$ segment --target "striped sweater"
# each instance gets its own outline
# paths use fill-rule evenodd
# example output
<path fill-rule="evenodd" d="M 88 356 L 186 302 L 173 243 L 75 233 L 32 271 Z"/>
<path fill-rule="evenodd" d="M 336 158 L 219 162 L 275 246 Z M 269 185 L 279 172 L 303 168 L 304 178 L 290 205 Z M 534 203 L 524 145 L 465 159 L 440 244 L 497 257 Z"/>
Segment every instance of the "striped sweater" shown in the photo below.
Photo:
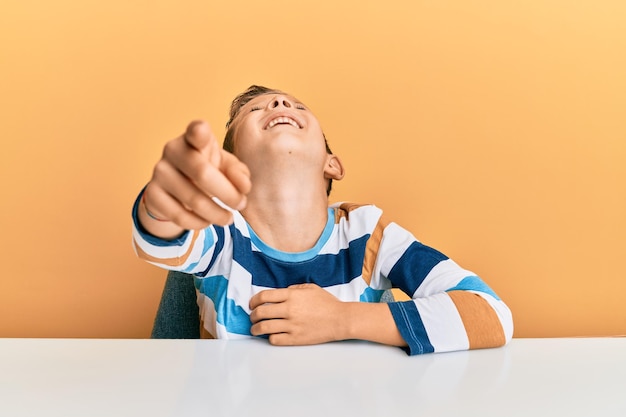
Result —
<path fill-rule="evenodd" d="M 134 222 L 133 235 L 134 248 L 139 257 L 160 267 L 194 274 L 203 329 L 216 338 L 233 338 L 250 337 L 249 299 L 263 289 L 281 288 L 300 283 L 315 283 L 343 301 L 378 302 L 386 289 L 398 288 L 411 296 L 412 300 L 388 303 L 399 331 L 408 345 L 407 354 L 418 354 L 501 346 L 509 341 L 513 332 L 512 316 L 507 306 L 478 276 L 462 268 L 441 253 L 421 243 L 410 233 L 393 222 L 387 222 L 380 209 L 372 205 L 336 204 L 329 207 L 327 223 L 316 245 L 306 252 L 288 253 L 279 251 L 265 244 L 253 231 L 239 212 L 234 212 L 234 223 L 227 227 L 212 226 L 203 230 L 189 231 L 177 239 L 169 241 L 155 238 L 144 231 L 137 221 L 137 202 L 133 211 Z"/>

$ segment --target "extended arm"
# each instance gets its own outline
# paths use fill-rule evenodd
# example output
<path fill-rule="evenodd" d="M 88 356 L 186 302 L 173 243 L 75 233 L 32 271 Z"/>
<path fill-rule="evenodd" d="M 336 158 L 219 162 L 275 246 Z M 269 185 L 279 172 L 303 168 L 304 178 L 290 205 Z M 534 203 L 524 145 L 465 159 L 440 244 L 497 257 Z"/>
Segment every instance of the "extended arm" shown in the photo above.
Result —
<path fill-rule="evenodd" d="M 240 209 L 246 205 L 246 195 L 251 187 L 249 169 L 233 155 L 219 148 L 216 138 L 207 123 L 199 121 L 190 123 L 184 134 L 170 141 L 165 145 L 162 157 L 154 167 L 152 178 L 144 190 L 137 214 L 140 223 L 151 235 L 166 239 L 178 238 L 185 230 L 201 230 L 212 224 L 223 226 L 232 222 L 232 214 L 213 200 L 214 196 L 230 207 Z"/>
<path fill-rule="evenodd" d="M 214 201 L 215 197 L 228 206 L 240 208 L 246 204 L 246 195 L 250 189 L 249 170 L 235 156 L 219 148 L 216 139 L 207 123 L 199 121 L 189 124 L 184 134 L 170 141 L 165 145 L 162 157 L 155 166 L 151 180 L 140 194 L 133 208 L 134 231 L 133 238 L 135 249 L 139 257 L 162 267 L 190 272 L 192 268 L 213 244 L 216 237 L 209 225 L 225 225 L 232 222 L 232 213 Z"/>

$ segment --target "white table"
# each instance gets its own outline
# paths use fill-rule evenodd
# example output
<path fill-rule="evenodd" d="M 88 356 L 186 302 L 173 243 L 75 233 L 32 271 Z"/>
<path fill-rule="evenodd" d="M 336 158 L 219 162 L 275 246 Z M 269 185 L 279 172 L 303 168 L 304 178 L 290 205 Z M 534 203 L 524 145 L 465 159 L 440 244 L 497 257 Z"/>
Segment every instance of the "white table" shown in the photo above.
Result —
<path fill-rule="evenodd" d="M 120 417 L 125 416 L 256 416 L 437 416 L 626 416 L 626 338 L 515 339 L 505 348 L 408 357 L 401 349 L 362 342 L 346 342 L 304 347 L 272 347 L 262 340 L 231 341 L 200 340 L 0 339 L 0 416 Z"/>

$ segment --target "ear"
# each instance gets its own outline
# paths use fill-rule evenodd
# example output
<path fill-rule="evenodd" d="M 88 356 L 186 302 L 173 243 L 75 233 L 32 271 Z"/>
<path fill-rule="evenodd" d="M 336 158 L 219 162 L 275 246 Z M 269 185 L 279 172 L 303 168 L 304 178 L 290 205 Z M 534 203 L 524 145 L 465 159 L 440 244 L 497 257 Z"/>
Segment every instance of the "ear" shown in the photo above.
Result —
<path fill-rule="evenodd" d="M 328 153 L 324 171 L 324 179 L 340 180 L 344 177 L 345 171 L 342 164 L 340 160 L 337 156 Z"/>

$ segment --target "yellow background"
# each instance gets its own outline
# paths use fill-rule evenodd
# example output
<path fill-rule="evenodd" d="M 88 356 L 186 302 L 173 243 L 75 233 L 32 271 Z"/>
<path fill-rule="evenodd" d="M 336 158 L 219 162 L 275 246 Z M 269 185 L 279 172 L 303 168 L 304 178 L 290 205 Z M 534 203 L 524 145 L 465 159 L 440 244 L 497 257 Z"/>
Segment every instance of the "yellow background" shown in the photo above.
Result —
<path fill-rule="evenodd" d="M 254 82 L 285 90 L 305 101 L 319 117 L 332 146 L 347 168 L 347 177 L 337 185 L 331 199 L 375 203 L 425 243 L 435 247 L 483 277 L 513 309 L 517 337 L 626 334 L 625 280 L 626 228 L 626 2 L 621 0 L 439 1 L 261 1 L 3 0 L 0 12 L 0 159 L 1 209 L 0 337 L 148 337 L 166 273 L 136 259 L 132 250 L 130 208 L 137 193 L 147 180 L 165 142 L 181 133 L 189 120 L 206 118 L 221 137 L 231 98 Z"/>

